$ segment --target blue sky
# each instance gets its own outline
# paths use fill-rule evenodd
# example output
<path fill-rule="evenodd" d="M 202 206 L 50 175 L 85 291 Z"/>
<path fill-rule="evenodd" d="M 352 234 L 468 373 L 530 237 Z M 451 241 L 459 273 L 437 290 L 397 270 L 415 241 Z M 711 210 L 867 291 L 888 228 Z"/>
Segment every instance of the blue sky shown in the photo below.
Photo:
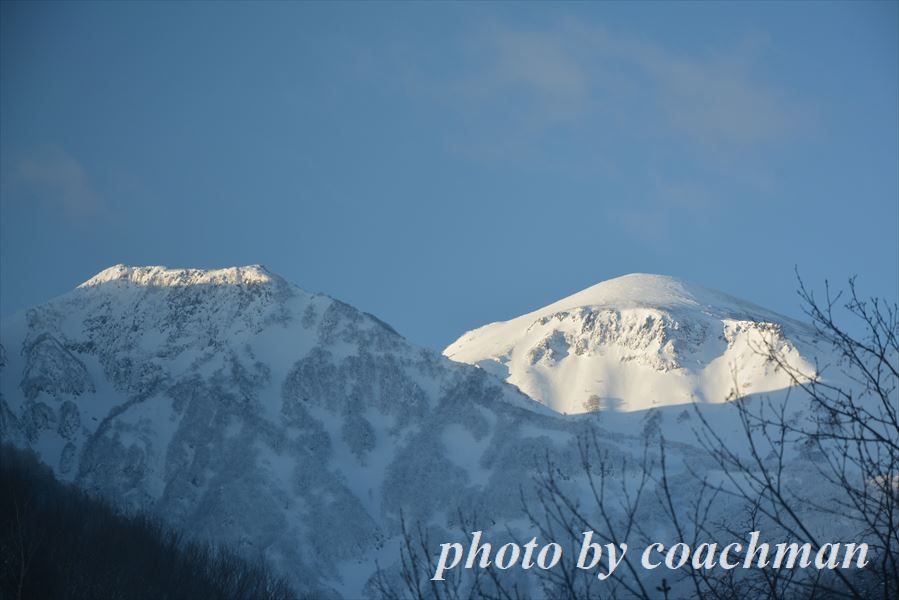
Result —
<path fill-rule="evenodd" d="M 857 273 L 863 292 L 895 299 L 899 294 L 899 18 L 897 3 L 363 4 L 69 3 L 2 4 L 0 19 L 0 312 L 5 315 L 53 297 L 115 263 L 210 267 L 260 263 L 308 290 L 325 292 L 381 317 L 415 342 L 440 349 L 467 329 L 526 312 L 605 279 L 632 272 L 666 273 L 728 292 L 792 316 L 800 315 L 793 271 L 795 264 L 814 287 Z"/>

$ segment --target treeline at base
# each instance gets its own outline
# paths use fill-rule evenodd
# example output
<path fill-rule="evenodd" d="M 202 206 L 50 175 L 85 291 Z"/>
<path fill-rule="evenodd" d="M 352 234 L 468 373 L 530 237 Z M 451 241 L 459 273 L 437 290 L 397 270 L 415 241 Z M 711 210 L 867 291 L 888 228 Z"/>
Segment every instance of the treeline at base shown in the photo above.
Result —
<path fill-rule="evenodd" d="M 3 444 L 0 448 L 0 598 L 110 599 L 249 598 L 294 598 L 295 594 L 284 580 L 277 578 L 262 564 L 248 562 L 229 550 L 189 541 L 146 515 L 126 516 L 118 513 L 105 503 L 55 479 L 51 471 L 31 454 Z"/>

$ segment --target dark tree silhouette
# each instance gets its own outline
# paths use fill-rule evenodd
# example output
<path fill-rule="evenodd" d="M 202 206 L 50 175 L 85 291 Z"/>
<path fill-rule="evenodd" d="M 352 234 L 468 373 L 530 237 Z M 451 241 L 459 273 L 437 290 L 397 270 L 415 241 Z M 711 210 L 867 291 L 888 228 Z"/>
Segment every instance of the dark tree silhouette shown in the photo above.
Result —
<path fill-rule="evenodd" d="M 261 599 L 296 598 L 295 594 L 285 581 L 275 576 L 261 563 L 250 563 L 229 550 L 189 541 L 146 515 L 125 516 L 73 486 L 58 482 L 48 468 L 40 463 L 33 454 L 4 445 L 0 450 L 0 598 L 116 599 L 245 598 Z"/>

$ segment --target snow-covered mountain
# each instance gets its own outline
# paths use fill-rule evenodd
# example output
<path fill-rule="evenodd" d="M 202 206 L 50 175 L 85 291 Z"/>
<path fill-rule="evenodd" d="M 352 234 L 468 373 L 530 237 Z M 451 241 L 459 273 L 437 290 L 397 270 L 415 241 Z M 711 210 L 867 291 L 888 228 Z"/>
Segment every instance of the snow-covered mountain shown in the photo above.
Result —
<path fill-rule="evenodd" d="M 475 528 L 498 540 L 528 539 L 540 531 L 532 520 L 545 506 L 533 479 L 551 475 L 588 514 L 596 510 L 595 473 L 614 473 L 615 486 L 632 486 L 657 465 L 662 434 L 669 478 L 678 482 L 674 501 L 687 506 L 696 493 L 691 472 L 713 473 L 720 468 L 696 443 L 694 429 L 707 422 L 730 443 L 741 436 L 741 423 L 729 404 L 701 404 L 702 420 L 677 404 L 701 392 L 705 400 L 723 400 L 728 361 L 740 361 L 743 392 L 776 389 L 786 383 L 752 352 L 753 341 L 772 334 L 794 360 L 806 360 L 810 332 L 804 326 L 724 295 L 654 276 L 630 276 L 607 282 L 534 313 L 468 334 L 446 351 L 454 360 L 411 344 L 385 323 L 333 298 L 304 291 L 258 266 L 212 270 L 116 266 L 105 270 L 66 295 L 3 320 L 0 326 L 0 440 L 33 450 L 61 477 L 126 509 L 146 509 L 192 537 L 232 546 L 250 558 L 264 558 L 302 594 L 314 597 L 379 597 L 374 582 L 379 567 L 389 582 L 401 577 L 402 521 L 426 535 L 431 558 L 444 541 L 459 540 Z M 649 502 L 638 515 L 645 537 L 672 534 L 666 511 Z M 507 571 L 529 596 L 559 597 L 554 582 L 524 571 Z M 790 476 L 810 491 L 820 485 L 797 445 Z M 709 522 L 724 522 L 735 515 L 734 506 L 723 501 L 710 508 Z M 624 409 L 564 417 L 524 394 L 520 388 L 559 411 L 576 412 L 605 407 Z M 584 434 L 590 434 L 599 464 L 583 463 Z M 658 585 L 665 574 L 647 573 L 646 585 Z"/>
<path fill-rule="evenodd" d="M 436 541 L 446 537 L 460 507 L 504 523 L 520 514 L 518 488 L 532 477 L 536 459 L 549 451 L 571 456 L 577 423 L 566 422 L 515 389 L 481 370 L 445 359 L 439 353 L 415 347 L 380 320 L 324 295 L 308 293 L 258 266 L 209 270 L 116 266 L 105 270 L 66 295 L 3 320 L 0 335 L 0 439 L 32 449 L 64 480 L 69 480 L 128 509 L 147 509 L 194 536 L 234 545 L 250 557 L 264 556 L 301 591 L 319 596 L 359 597 L 379 563 L 386 569 L 399 562 L 399 517 L 428 526 Z"/>
<path fill-rule="evenodd" d="M 465 334 L 443 351 L 452 360 L 474 364 L 520 388 L 523 392 L 557 411 L 570 414 L 602 410 L 629 411 L 694 402 L 723 402 L 733 397 L 735 386 L 742 395 L 774 391 L 790 386 L 790 378 L 767 361 L 761 350 L 770 343 L 783 352 L 784 357 L 805 373 L 814 374 L 815 338 L 808 326 L 728 295 L 665 276 L 632 274 L 605 281 L 540 309 L 505 322 L 492 323 Z"/>

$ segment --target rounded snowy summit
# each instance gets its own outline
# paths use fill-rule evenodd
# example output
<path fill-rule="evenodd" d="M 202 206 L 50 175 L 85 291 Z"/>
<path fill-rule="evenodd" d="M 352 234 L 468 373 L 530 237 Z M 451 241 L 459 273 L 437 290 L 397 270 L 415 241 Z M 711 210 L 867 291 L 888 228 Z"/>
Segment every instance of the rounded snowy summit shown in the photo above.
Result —
<path fill-rule="evenodd" d="M 540 314 L 550 314 L 582 307 L 623 309 L 640 308 L 673 309 L 681 308 L 696 309 L 713 314 L 727 314 L 744 318 L 753 316 L 758 320 L 776 319 L 785 321 L 789 319 L 749 302 L 718 291 L 686 282 L 674 277 L 654 274 L 634 273 L 604 281 L 523 316 L 530 317 Z"/>
<path fill-rule="evenodd" d="M 636 410 L 695 401 L 720 402 L 739 394 L 759 393 L 783 389 L 793 384 L 786 375 L 775 371 L 762 350 L 775 347 L 806 373 L 814 370 L 798 347 L 813 333 L 808 326 L 735 297 L 665 275 L 633 274 L 607 280 L 539 309 L 507 321 L 492 323 L 464 334 L 443 351 L 452 360 L 474 364 L 515 385 L 535 399 L 560 412 L 573 413 L 600 410 Z M 738 368 L 741 389 L 734 391 L 734 367 Z"/>

